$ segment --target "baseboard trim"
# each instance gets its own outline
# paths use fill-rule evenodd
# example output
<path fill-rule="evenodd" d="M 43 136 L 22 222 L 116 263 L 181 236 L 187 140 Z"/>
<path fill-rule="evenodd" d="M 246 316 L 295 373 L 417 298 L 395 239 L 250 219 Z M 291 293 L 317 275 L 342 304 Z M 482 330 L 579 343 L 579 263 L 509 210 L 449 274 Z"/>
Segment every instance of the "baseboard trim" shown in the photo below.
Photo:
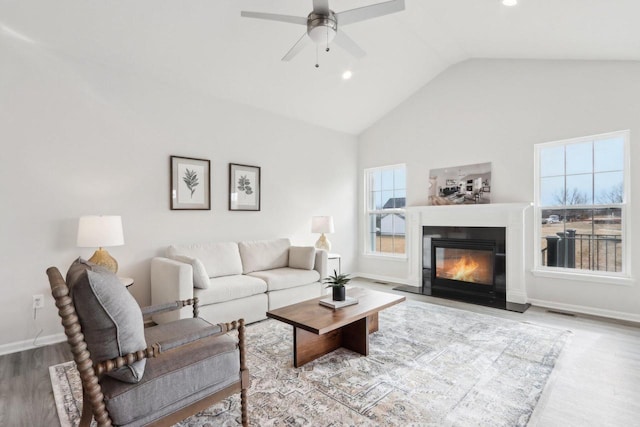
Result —
<path fill-rule="evenodd" d="M 525 292 L 507 290 L 506 295 L 507 301 L 514 303 L 521 304 L 526 304 L 528 301 L 527 296 Z"/>
<path fill-rule="evenodd" d="M 583 306 L 561 303 L 543 300 L 529 298 L 528 302 L 534 306 L 552 309 L 595 316 L 631 322 L 636 323 L 640 323 L 640 315 L 636 314 L 616 311 Z"/>
<path fill-rule="evenodd" d="M 63 332 L 56 334 L 40 337 L 36 341 L 36 345 L 33 344 L 34 340 L 32 339 L 21 341 L 0 345 L 0 355 L 2 355 L 14 353 L 32 349 L 52 344 L 54 344 L 66 341 L 67 337 Z"/>
<path fill-rule="evenodd" d="M 364 273 L 354 273 L 351 277 L 359 277 L 376 281 L 387 282 L 395 284 L 411 285 L 410 281 L 406 279 L 402 279 L 395 277 L 384 276 L 372 274 Z"/>

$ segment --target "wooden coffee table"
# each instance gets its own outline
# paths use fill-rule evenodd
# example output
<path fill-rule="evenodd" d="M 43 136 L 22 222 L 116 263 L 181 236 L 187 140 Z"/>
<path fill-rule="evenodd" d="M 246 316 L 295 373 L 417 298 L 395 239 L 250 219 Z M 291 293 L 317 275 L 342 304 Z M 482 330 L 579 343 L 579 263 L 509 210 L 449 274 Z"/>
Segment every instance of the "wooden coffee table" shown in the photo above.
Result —
<path fill-rule="evenodd" d="M 319 300 L 328 296 L 319 297 L 266 312 L 267 317 L 281 321 L 293 326 L 293 333 L 294 347 L 293 362 L 295 367 L 299 367 L 340 347 L 344 347 L 366 356 L 369 352 L 369 334 L 378 330 L 378 312 L 406 300 L 403 296 L 366 289 L 356 288 L 347 289 L 347 295 L 359 299 L 358 304 L 336 309 L 329 308 L 319 304 Z"/>

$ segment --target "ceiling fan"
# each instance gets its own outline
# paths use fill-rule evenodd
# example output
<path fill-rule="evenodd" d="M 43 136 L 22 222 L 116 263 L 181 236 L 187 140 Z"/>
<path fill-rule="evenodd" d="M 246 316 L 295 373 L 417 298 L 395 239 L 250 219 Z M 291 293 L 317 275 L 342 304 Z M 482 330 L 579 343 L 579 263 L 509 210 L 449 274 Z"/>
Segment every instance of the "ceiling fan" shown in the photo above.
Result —
<path fill-rule="evenodd" d="M 333 42 L 358 59 L 365 56 L 365 51 L 340 28 L 347 25 L 405 10 L 405 0 L 393 0 L 336 13 L 329 9 L 328 0 L 313 0 L 313 10 L 307 17 L 303 17 L 256 12 L 242 11 L 241 16 L 246 17 L 278 21 L 295 24 L 306 25 L 307 31 L 302 36 L 284 56 L 281 61 L 289 61 L 312 41 L 318 45 L 326 43 L 326 52 L 330 51 L 329 44 Z M 316 62 L 316 67 L 320 66 Z"/>

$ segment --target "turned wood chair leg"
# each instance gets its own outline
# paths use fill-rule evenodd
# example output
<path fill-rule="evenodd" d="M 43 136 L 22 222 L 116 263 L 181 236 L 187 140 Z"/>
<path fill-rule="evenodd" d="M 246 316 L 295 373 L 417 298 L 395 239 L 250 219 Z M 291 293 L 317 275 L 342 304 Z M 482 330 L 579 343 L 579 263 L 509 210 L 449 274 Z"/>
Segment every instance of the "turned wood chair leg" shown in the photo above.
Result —
<path fill-rule="evenodd" d="M 244 387 L 241 391 L 241 417 L 242 425 L 245 427 L 249 426 L 248 425 L 247 402 L 247 391 Z"/>
<path fill-rule="evenodd" d="M 239 319 L 238 333 L 240 362 L 241 388 L 241 417 L 242 425 L 246 427 L 248 426 L 247 399 L 247 392 L 250 385 L 250 381 L 248 369 L 246 365 L 245 329 L 245 324 L 244 319 Z"/>
<path fill-rule="evenodd" d="M 90 427 L 93 416 L 92 410 L 88 395 L 87 395 L 85 391 L 83 386 L 83 396 L 82 403 L 83 401 L 82 412 L 79 427 Z"/>

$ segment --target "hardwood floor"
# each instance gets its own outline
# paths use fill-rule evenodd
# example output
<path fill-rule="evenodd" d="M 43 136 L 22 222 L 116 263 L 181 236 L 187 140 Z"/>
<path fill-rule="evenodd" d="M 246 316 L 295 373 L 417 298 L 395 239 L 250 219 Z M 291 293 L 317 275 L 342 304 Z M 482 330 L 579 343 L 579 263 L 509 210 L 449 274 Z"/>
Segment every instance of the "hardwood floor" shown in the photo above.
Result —
<path fill-rule="evenodd" d="M 0 357 L 0 426 L 24 426 L 34 427 L 55 426 L 59 425 L 58 418 L 56 411 L 48 368 L 51 365 L 61 363 L 72 359 L 72 355 L 66 342 L 11 354 Z"/>
<path fill-rule="evenodd" d="M 581 315 L 571 316 L 550 312 L 543 308 L 533 307 L 523 314 L 392 290 L 393 285 L 377 283 L 369 280 L 354 279 L 352 285 L 401 294 L 409 299 L 418 300 L 514 320 L 570 330 L 572 335 L 559 360 L 530 421 L 529 426 L 625 426 L 640 425 L 640 325 L 618 322 Z M 0 426 L 56 426 L 58 422 L 48 371 L 48 366 L 73 359 L 66 343 L 61 343 L 0 357 Z"/>

